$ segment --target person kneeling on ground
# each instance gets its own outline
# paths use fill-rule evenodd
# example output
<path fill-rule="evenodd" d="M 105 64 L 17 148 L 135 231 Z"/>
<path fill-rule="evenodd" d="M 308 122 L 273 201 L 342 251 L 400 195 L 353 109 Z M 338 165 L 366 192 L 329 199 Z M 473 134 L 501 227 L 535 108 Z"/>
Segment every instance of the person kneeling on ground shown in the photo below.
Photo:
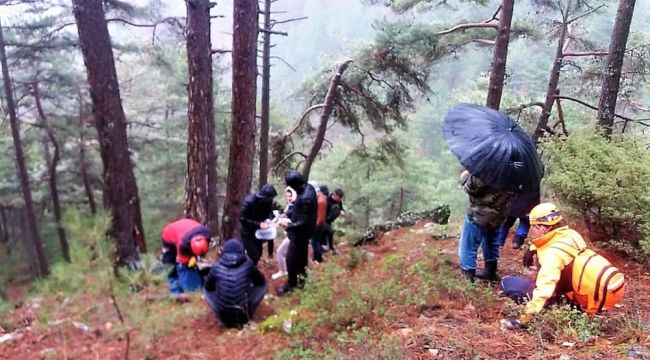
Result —
<path fill-rule="evenodd" d="M 268 289 L 268 285 L 263 275 L 248 257 L 244 254 L 244 249 L 240 241 L 236 239 L 230 239 L 223 246 L 220 259 L 213 264 L 206 279 L 203 295 L 206 301 L 213 310 L 220 321 L 226 327 L 235 327 L 240 328 L 252 318 L 257 307 L 264 297 Z"/>
<path fill-rule="evenodd" d="M 197 261 L 197 257 L 203 256 L 209 251 L 209 245 L 210 233 L 207 227 L 196 221 L 191 219 L 180 219 L 167 224 L 163 229 L 161 234 L 162 244 L 162 262 L 165 264 L 173 264 L 174 266 L 167 279 L 171 293 L 176 295 L 181 293 L 199 290 L 202 286 L 201 277 L 196 266 Z"/>
<path fill-rule="evenodd" d="M 554 204 L 542 202 L 530 211 L 530 235 L 532 239 L 531 252 L 524 259 L 524 266 L 531 266 L 533 257 L 531 253 L 535 251 L 540 267 L 535 281 L 515 276 L 505 276 L 500 283 L 504 294 L 519 303 L 527 302 L 524 315 L 520 319 L 504 320 L 507 328 L 518 328 L 527 323 L 546 306 L 558 302 L 564 297 L 587 313 L 594 314 L 613 307 L 622 299 L 625 286 L 624 275 L 606 259 L 587 247 L 586 243 L 580 234 L 566 226 L 562 214 Z"/>

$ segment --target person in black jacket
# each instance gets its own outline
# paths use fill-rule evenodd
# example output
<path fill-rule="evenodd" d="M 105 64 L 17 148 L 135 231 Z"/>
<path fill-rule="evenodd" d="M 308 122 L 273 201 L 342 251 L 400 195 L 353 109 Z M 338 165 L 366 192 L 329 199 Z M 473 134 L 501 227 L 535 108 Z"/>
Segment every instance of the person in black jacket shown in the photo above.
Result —
<path fill-rule="evenodd" d="M 297 197 L 287 219 L 280 219 L 279 224 L 286 228 L 286 232 L 290 242 L 286 260 L 288 275 L 288 281 L 286 285 L 277 289 L 279 296 L 292 290 L 303 283 L 299 281 L 299 276 L 305 277 L 308 260 L 308 248 L 310 238 L 314 231 L 316 223 L 316 194 L 314 188 L 307 183 L 303 175 L 293 169 L 286 173 L 285 178 L 286 185 L 296 190 Z"/>
<path fill-rule="evenodd" d="M 203 293 L 206 301 L 224 326 L 229 327 L 241 327 L 252 318 L 257 307 L 264 297 L 268 289 L 268 285 L 263 275 L 253 263 L 245 254 L 241 242 L 236 239 L 230 239 L 223 246 L 220 259 L 212 265 L 206 279 Z"/>
<path fill-rule="evenodd" d="M 263 241 L 256 239 L 255 235 L 255 231 L 259 229 L 265 229 L 269 226 L 266 220 L 273 217 L 273 200 L 277 193 L 276 189 L 270 184 L 265 184 L 257 192 L 247 195 L 242 202 L 240 214 L 240 223 L 241 235 L 246 253 L 256 266 L 262 254 Z"/>
<path fill-rule="evenodd" d="M 343 208 L 343 202 L 344 194 L 343 190 L 339 188 L 340 189 L 335 189 L 333 193 L 328 196 L 326 223 L 324 227 L 324 234 L 323 238 L 325 238 L 327 244 L 323 244 L 328 247 L 328 250 L 331 250 L 333 254 L 336 254 L 336 250 L 334 248 L 334 241 L 333 243 L 334 235 L 334 230 L 331 224 L 340 216 L 345 216 L 345 212 Z"/>

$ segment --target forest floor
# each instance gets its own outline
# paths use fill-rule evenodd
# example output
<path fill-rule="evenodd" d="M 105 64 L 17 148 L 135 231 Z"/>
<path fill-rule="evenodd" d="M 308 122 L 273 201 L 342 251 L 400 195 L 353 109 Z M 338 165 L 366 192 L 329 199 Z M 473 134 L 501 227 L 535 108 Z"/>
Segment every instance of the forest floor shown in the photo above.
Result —
<path fill-rule="evenodd" d="M 117 308 L 110 296 L 82 292 L 68 296 L 57 294 L 28 298 L 4 315 L 0 327 L 0 359 L 202 359 L 337 358 L 358 359 L 393 358 L 426 359 L 500 358 L 505 359 L 575 359 L 650 358 L 650 275 L 641 266 L 613 253 L 604 254 L 626 274 L 627 286 L 624 302 L 605 317 L 590 317 L 565 311 L 550 312 L 539 324 L 528 330 L 510 331 L 501 329 L 499 320 L 520 310 L 507 299 L 499 295 L 496 287 L 468 284 L 457 272 L 457 237 L 434 239 L 422 222 L 412 227 L 389 232 L 360 249 L 342 245 L 339 254 L 327 256 L 325 264 L 309 264 L 317 291 L 310 287 L 279 299 L 274 293 L 284 280 L 272 280 L 268 295 L 257 310 L 253 323 L 240 330 L 223 330 L 198 294 L 182 304 L 165 297 L 165 285 L 152 286 L 129 296 L 117 297 Z M 508 242 L 504 248 L 500 265 L 500 274 L 522 274 L 521 251 L 510 249 Z M 276 271 L 275 263 L 265 256 L 260 267 L 267 276 Z M 22 285 L 9 294 L 18 297 L 24 295 L 26 285 Z M 273 325 L 274 314 L 281 320 Z M 295 317 L 288 312 L 296 309 Z"/>

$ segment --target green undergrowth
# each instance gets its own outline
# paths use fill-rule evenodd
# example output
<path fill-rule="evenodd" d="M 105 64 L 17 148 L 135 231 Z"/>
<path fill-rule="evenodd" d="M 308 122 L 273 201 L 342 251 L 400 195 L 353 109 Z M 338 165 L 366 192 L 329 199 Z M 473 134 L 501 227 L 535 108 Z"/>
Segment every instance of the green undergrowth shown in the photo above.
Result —
<path fill-rule="evenodd" d="M 196 316 L 204 312 L 203 307 L 191 305 L 185 306 L 174 302 L 168 295 L 164 283 L 168 269 L 160 264 L 153 254 L 143 254 L 135 270 L 120 268 L 116 272 L 113 266 L 113 256 L 114 248 L 106 233 L 109 223 L 109 215 L 102 213 L 92 216 L 74 210 L 66 212 L 64 222 L 69 239 L 72 261 L 69 263 L 61 261 L 52 265 L 50 275 L 36 283 L 30 295 L 32 302 L 39 303 L 39 310 L 36 316 L 36 326 L 43 330 L 47 329 L 62 319 L 68 319 L 96 328 L 104 339 L 123 338 L 128 333 L 131 338 L 131 345 L 145 348 L 156 347 L 158 339 L 173 330 L 180 320 Z M 189 301 L 193 303 L 200 301 L 200 294 L 192 294 Z"/>
<path fill-rule="evenodd" d="M 423 309 L 434 307 L 443 302 L 462 304 L 473 303 L 482 308 L 494 307 L 496 302 L 494 291 L 488 287 L 459 280 L 450 261 L 436 250 L 429 250 L 410 260 L 404 255 L 392 254 L 374 263 L 363 248 L 356 248 L 349 254 L 349 259 L 341 264 L 328 262 L 316 272 L 310 273 L 305 289 L 300 292 L 300 300 L 295 308 L 297 314 L 290 332 L 291 339 L 289 348 L 277 355 L 277 359 L 308 358 L 405 358 L 400 343 L 391 333 L 390 324 L 398 321 L 408 313 L 416 314 Z M 287 331 L 279 325 L 288 318 L 280 316 L 274 320 L 274 326 L 264 322 L 262 326 L 266 331 Z"/>

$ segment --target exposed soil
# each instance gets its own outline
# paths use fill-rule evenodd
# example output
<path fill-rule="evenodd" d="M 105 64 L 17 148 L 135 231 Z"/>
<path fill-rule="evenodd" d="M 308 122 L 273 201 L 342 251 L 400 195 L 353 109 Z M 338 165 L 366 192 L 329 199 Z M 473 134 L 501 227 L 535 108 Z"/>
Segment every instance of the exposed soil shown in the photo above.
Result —
<path fill-rule="evenodd" d="M 496 306 L 487 308 L 468 299 L 441 296 L 440 302 L 417 308 L 404 306 L 402 318 L 390 322 L 377 316 L 367 320 L 372 326 L 400 339 L 405 355 L 410 358 L 465 358 L 477 352 L 486 358 L 528 359 L 569 357 L 573 358 L 625 358 L 627 354 L 616 347 L 622 342 L 614 329 L 594 340 L 569 347 L 563 346 L 561 341 L 541 343 L 527 332 L 500 330 L 499 322 L 503 308 L 509 304 L 509 299 L 499 299 Z M 84 293 L 73 300 L 54 296 L 43 299 L 27 300 L 0 321 L 0 336 L 12 333 L 13 339 L 0 345 L 0 359 L 124 359 L 127 340 L 114 306 L 108 296 L 98 298 Z M 162 299 L 166 290 L 163 286 L 135 295 L 140 300 L 151 299 L 142 324 L 128 324 L 129 359 L 271 359 L 292 340 L 281 333 L 262 334 L 255 325 L 239 330 L 222 329 L 209 309 L 197 295 L 187 302 L 177 303 Z M 430 240 L 430 235 L 415 232 L 425 224 L 420 223 L 412 228 L 401 229 L 385 234 L 365 247 L 372 255 L 364 267 L 378 267 L 386 256 L 395 254 L 412 262 L 424 255 L 424 248 L 436 248 L 454 262 L 458 239 Z M 650 356 L 650 275 L 639 265 L 611 252 L 600 251 L 626 274 L 627 286 L 625 298 L 620 308 L 612 310 L 611 317 L 633 316 L 648 327 L 637 337 L 638 348 L 649 352 L 638 356 Z M 289 300 L 281 300 L 274 296 L 276 288 L 284 283 L 282 279 L 271 281 L 268 298 L 261 304 L 253 320 L 258 323 L 298 300 L 299 292 L 292 294 Z M 522 274 L 521 251 L 510 249 L 509 241 L 503 249 L 500 265 L 500 274 Z M 180 307 L 181 319 L 169 322 L 175 324 L 163 332 L 147 328 L 146 316 L 165 316 L 167 307 Z M 277 270 L 273 261 L 264 255 L 259 267 L 268 276 Z M 326 261 L 346 262 L 350 248 L 342 245 L 338 256 L 329 256 Z M 24 295 L 27 285 L 7 290 L 13 301 Z M 364 358 L 363 346 L 349 348 L 346 355 L 352 358 Z M 322 328 L 313 333 L 314 338 L 326 340 L 330 329 Z M 312 270 L 316 272 L 321 265 L 310 264 Z M 348 281 L 354 281 L 356 274 L 352 272 Z M 123 312 L 129 303 L 120 303 Z"/>

